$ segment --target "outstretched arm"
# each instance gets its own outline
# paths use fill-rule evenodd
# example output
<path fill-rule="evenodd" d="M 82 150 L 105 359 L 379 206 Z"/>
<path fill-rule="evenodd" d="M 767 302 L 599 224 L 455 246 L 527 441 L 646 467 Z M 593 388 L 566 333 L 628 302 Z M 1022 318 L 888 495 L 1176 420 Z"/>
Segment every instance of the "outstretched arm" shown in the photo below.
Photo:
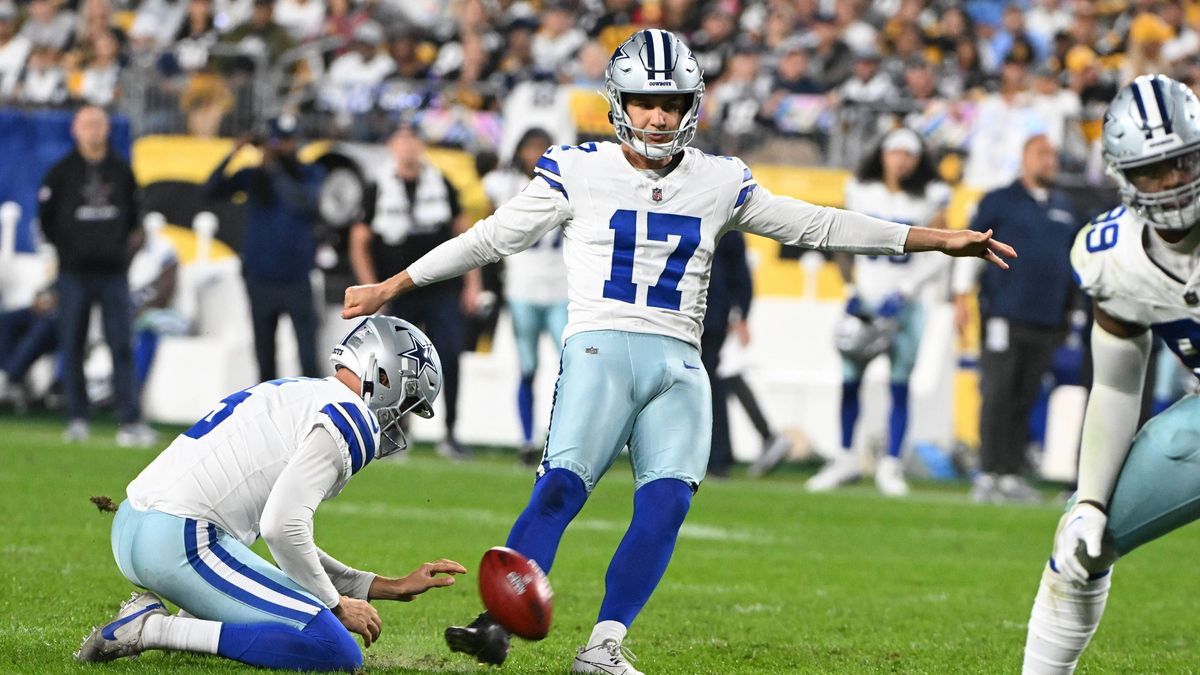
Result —
<path fill-rule="evenodd" d="M 437 247 L 396 275 L 379 283 L 351 287 L 346 290 L 342 317 L 346 319 L 373 314 L 389 301 L 415 288 L 451 278 L 526 249 L 534 244 L 548 231 L 563 224 L 571 217 L 569 204 L 561 193 L 552 189 L 543 181 L 535 179 L 524 191 L 498 209 L 495 213 L 461 234 Z"/>
<path fill-rule="evenodd" d="M 991 232 L 949 231 L 920 227 L 911 227 L 836 208 L 818 206 L 791 198 L 771 194 L 760 185 L 756 185 L 736 214 L 735 226 L 742 230 L 771 238 L 783 243 L 807 248 L 863 254 L 887 255 L 908 252 L 937 251 L 956 257 L 981 257 L 1007 268 L 1001 257 L 1015 257 L 1015 251 L 1010 247 L 991 238 Z"/>

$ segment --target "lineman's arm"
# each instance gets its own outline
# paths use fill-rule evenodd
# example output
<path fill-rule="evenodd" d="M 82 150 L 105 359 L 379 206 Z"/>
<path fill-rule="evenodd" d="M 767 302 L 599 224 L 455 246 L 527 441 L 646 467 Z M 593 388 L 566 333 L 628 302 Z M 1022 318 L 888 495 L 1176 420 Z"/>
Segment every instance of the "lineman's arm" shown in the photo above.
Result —
<path fill-rule="evenodd" d="M 1142 390 L 1150 351 L 1151 339 L 1146 327 L 1118 320 L 1105 312 L 1094 302 L 1094 323 L 1091 339 L 1094 376 L 1083 425 L 1078 480 L 1078 499 L 1096 502 L 1106 508 L 1118 475 L 1127 455 L 1137 428 L 1141 407 Z"/>
<path fill-rule="evenodd" d="M 372 314 L 389 301 L 415 288 L 462 275 L 466 272 L 529 248 L 550 230 L 567 222 L 571 216 L 569 203 L 561 193 L 553 189 L 544 181 L 535 179 L 523 191 L 492 214 L 458 236 L 440 245 L 415 262 L 407 269 L 377 284 L 350 287 L 346 291 L 342 316 L 347 319 Z"/>
<path fill-rule="evenodd" d="M 863 254 L 891 255 L 903 253 L 937 251 L 956 257 L 982 257 L 1003 268 L 1007 268 L 1001 257 L 1017 257 L 1012 248 L 991 238 L 991 232 L 951 231 L 901 225 L 847 210 L 819 206 L 791 198 L 771 194 L 758 184 L 737 213 L 735 226 L 744 231 L 768 237 L 786 244 L 807 248 Z"/>

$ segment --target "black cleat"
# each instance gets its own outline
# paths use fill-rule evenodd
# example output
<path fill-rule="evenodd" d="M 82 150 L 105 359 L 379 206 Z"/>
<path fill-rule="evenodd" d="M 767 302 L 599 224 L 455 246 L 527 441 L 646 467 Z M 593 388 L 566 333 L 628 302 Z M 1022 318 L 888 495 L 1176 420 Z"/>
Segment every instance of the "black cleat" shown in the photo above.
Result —
<path fill-rule="evenodd" d="M 481 663 L 498 666 L 502 665 L 508 654 L 510 643 L 510 634 L 485 611 L 467 626 L 452 626 L 447 628 L 444 633 L 446 641 L 451 651 L 468 654 Z"/>

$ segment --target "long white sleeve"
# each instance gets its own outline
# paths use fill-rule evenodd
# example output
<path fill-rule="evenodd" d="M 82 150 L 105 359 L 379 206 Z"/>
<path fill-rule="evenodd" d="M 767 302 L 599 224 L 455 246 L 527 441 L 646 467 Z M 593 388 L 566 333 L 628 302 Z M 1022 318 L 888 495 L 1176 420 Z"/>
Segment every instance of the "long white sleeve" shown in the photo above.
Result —
<path fill-rule="evenodd" d="M 341 595 L 364 600 L 368 599 L 370 587 L 377 575 L 373 573 L 359 570 L 350 567 L 318 548 L 317 553 L 321 564 L 334 586 Z"/>
<path fill-rule="evenodd" d="M 329 432 L 319 425 L 309 432 L 298 452 L 281 473 L 272 489 L 263 510 L 260 527 L 261 534 L 280 569 L 293 580 L 312 593 L 328 607 L 335 607 L 340 601 L 339 589 L 358 590 L 364 581 L 347 567 L 327 556 L 325 561 L 313 540 L 313 516 L 318 505 L 340 482 L 344 468 L 343 456 Z M 331 578 L 324 563 L 332 561 L 336 577 L 345 585 L 337 586 Z M 371 580 L 365 580 L 368 588 Z"/>
<path fill-rule="evenodd" d="M 495 262 L 501 258 L 527 249 L 553 228 L 562 225 L 571 218 L 570 205 L 560 192 L 551 189 L 544 180 L 535 179 L 518 195 L 500 207 L 490 216 L 478 222 L 469 230 L 437 247 L 410 265 L 407 270 L 414 283 L 421 286 L 459 276 L 472 269 Z"/>
<path fill-rule="evenodd" d="M 1078 497 L 1107 504 L 1118 475 L 1127 455 L 1136 431 L 1141 408 L 1142 391 L 1151 345 L 1149 330 L 1129 339 L 1116 337 L 1097 324 L 1093 324 L 1091 341 L 1094 369 L 1093 382 L 1084 418 L 1078 476 Z"/>
<path fill-rule="evenodd" d="M 782 243 L 814 249 L 864 254 L 890 255 L 903 253 L 909 227 L 846 210 L 819 206 L 788 197 L 774 195 L 758 184 L 735 215 L 734 228 L 774 239 Z"/>

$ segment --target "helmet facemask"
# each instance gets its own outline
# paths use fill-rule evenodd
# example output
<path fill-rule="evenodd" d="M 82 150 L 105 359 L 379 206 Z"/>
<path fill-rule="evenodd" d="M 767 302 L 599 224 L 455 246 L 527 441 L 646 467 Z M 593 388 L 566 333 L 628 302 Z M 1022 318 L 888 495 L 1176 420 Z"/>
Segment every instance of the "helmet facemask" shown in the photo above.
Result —
<path fill-rule="evenodd" d="M 1200 148 L 1194 148 L 1187 152 L 1139 166 L 1119 168 L 1110 163 L 1108 173 L 1116 182 L 1124 202 L 1139 215 L 1150 221 L 1154 228 L 1168 230 L 1183 230 L 1193 228 L 1200 220 Z M 1183 184 L 1173 188 L 1152 192 L 1144 192 L 1138 189 L 1135 184 L 1139 177 L 1160 174 L 1169 171 L 1178 171 L 1186 177 Z"/>
<path fill-rule="evenodd" d="M 690 96 L 690 102 L 680 120 L 678 130 L 659 130 L 651 128 L 639 128 L 634 126 L 624 105 L 625 92 L 619 91 L 611 80 L 606 85 L 605 97 L 610 105 L 610 119 L 618 139 L 639 154 L 650 159 L 662 159 L 671 157 L 680 152 L 689 145 L 694 138 L 698 125 L 699 110 L 704 88 L 703 81 L 694 93 L 682 92 Z M 647 134 L 670 136 L 671 141 L 663 143 L 651 143 L 646 140 Z M 663 92 L 652 95 L 670 95 L 676 92 Z"/>

